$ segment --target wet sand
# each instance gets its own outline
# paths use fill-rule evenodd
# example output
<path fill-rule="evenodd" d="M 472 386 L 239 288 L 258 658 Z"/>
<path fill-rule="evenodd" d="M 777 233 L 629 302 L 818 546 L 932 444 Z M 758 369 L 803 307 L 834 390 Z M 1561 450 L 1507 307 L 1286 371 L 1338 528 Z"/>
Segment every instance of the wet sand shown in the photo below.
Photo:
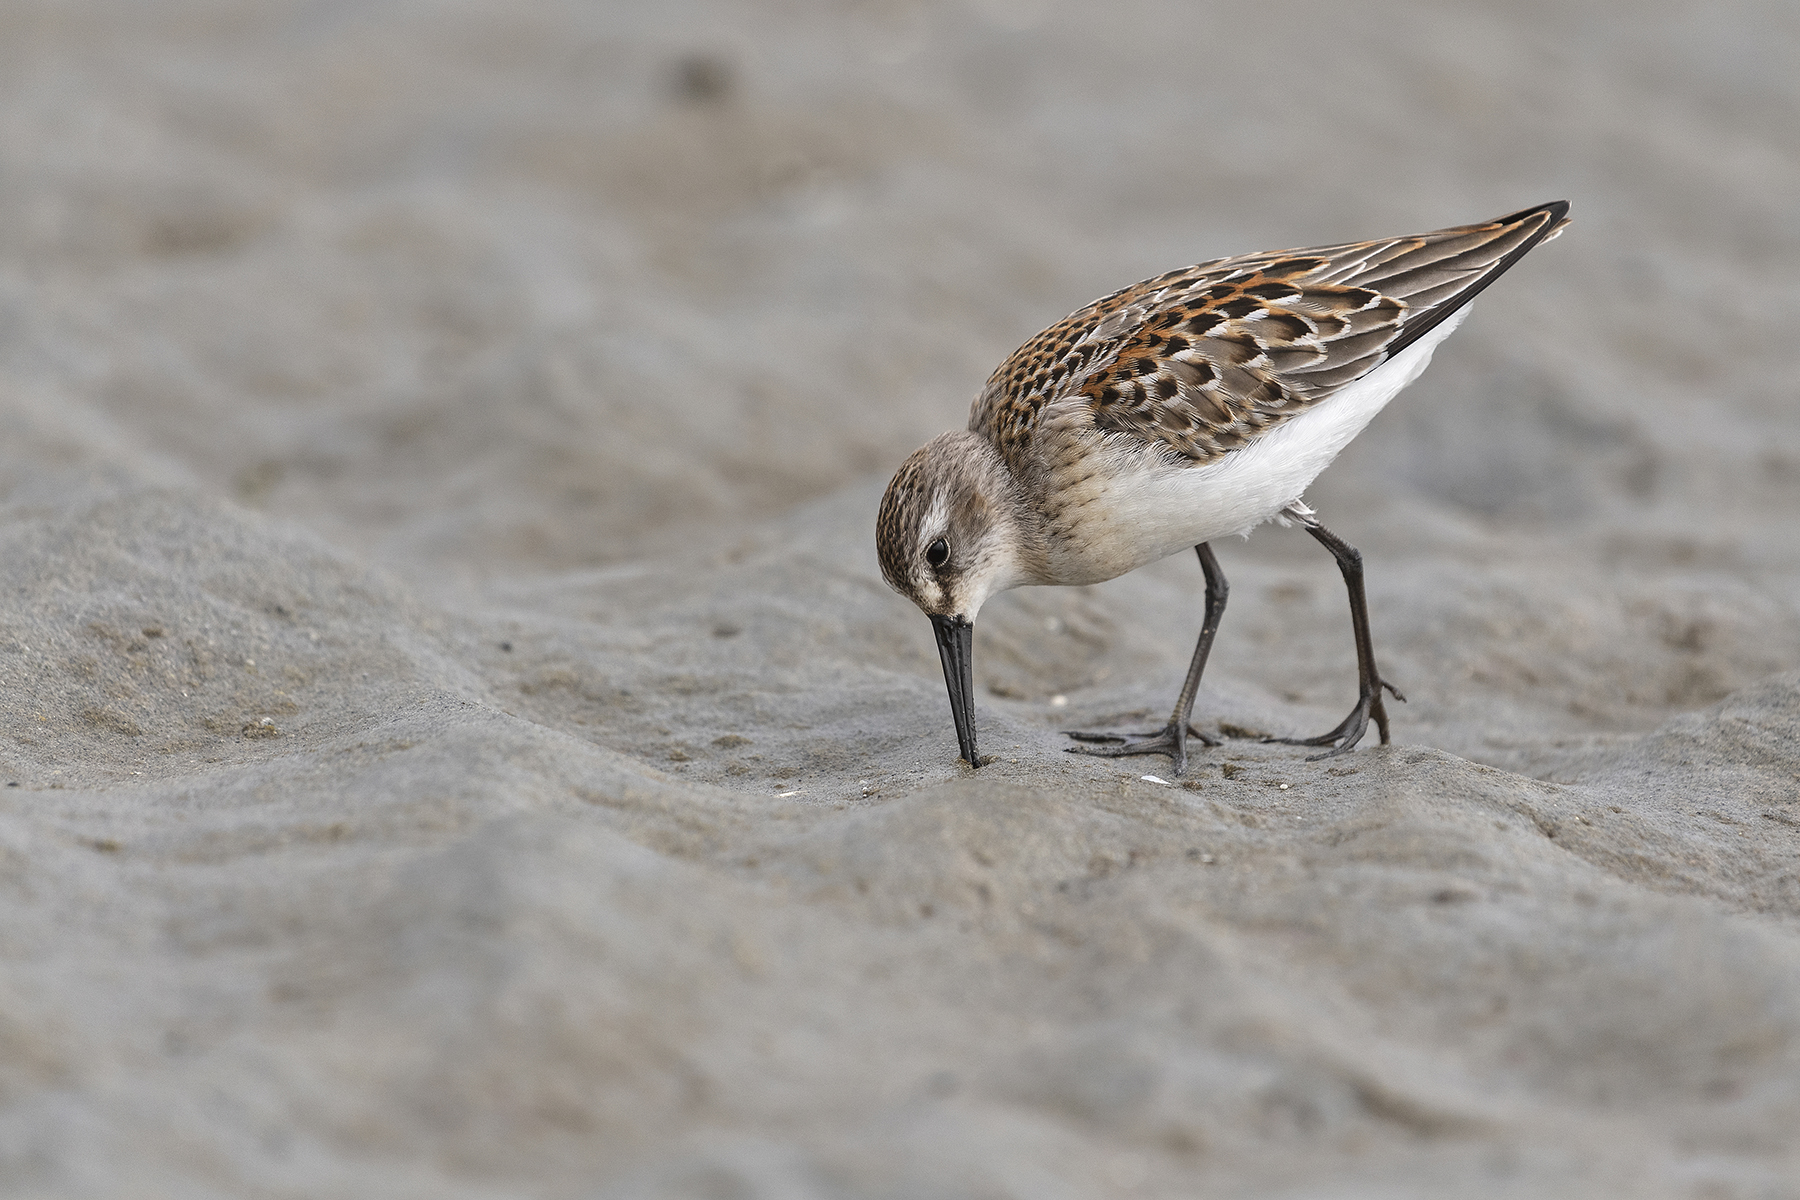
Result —
<path fill-rule="evenodd" d="M 1783 6 L 1300 6 L 1225 12 L 1164 5 L 365 6 L 178 1 L 147 9 L 21 3 L 0 14 L 0 1058 L 0 1176 L 17 1196 L 746 1197 L 1800 1197 L 1800 382 L 1796 18 Z M 900 458 L 947 427 L 1014 344 L 1099 293 L 1208 256 L 1436 228 L 1566 196 L 1576 224 L 1513 271 L 1307 497 L 1366 557 L 1378 656 L 1409 702 L 1393 706 L 1395 743 L 1320 763 L 1255 738 L 1328 729 L 1354 699 L 1354 655 L 1336 567 L 1299 531 L 1270 528 L 1217 548 L 1233 594 L 1196 714 L 1228 739 L 1173 781 L 1166 761 L 1065 755 L 1062 729 L 1160 722 L 1179 685 L 1201 610 L 1191 555 L 1092 589 L 1024 589 L 989 603 L 975 638 L 983 770 L 960 766 L 928 623 L 882 584 L 871 547 L 874 504 Z"/>

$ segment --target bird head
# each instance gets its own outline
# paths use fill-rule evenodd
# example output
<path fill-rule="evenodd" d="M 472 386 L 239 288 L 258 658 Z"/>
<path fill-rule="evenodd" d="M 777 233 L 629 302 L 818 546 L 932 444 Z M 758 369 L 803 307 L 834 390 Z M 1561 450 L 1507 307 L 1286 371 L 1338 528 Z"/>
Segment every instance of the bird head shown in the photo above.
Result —
<path fill-rule="evenodd" d="M 882 499 L 877 522 L 877 549 L 884 578 L 894 589 L 913 601 L 932 621 L 942 662 L 962 757 L 978 767 L 972 689 L 972 635 L 974 619 L 989 595 L 1030 581 L 1031 539 L 1027 536 L 1030 523 L 1009 469 L 989 442 L 971 432 L 944 433 L 911 455 L 898 470 Z"/>

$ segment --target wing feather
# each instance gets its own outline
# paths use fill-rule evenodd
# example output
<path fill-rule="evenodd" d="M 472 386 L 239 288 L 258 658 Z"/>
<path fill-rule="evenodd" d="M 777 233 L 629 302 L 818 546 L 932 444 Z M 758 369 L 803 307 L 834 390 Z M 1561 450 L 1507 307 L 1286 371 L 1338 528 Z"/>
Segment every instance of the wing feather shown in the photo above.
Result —
<path fill-rule="evenodd" d="M 1134 285 L 1088 305 L 1024 344 L 997 369 L 972 411 L 970 429 L 989 436 L 1017 471 L 1024 466 L 1047 404 L 1083 406 L 1096 430 L 1134 438 L 1197 463 L 1213 460 L 1371 371 L 1454 313 L 1537 244 L 1559 233 L 1567 223 L 1567 202 L 1554 202 L 1481 223 L 1410 237 L 1248 255 L 1202 263 Z"/>

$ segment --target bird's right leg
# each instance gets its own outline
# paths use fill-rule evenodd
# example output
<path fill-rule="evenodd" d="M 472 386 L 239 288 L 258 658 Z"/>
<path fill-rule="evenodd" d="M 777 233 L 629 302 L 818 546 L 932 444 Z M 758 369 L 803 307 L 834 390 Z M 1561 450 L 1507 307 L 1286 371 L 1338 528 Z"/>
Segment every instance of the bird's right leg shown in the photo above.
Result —
<path fill-rule="evenodd" d="M 1382 695 L 1383 689 L 1404 703 L 1405 696 L 1379 675 L 1373 653 L 1360 552 L 1321 525 L 1312 511 L 1297 503 L 1284 511 L 1284 515 L 1301 523 L 1311 535 L 1334 555 L 1346 585 L 1358 661 L 1359 699 L 1356 707 L 1331 731 L 1313 738 L 1270 738 L 1266 740 L 1295 745 L 1331 747 L 1325 753 L 1309 757 L 1308 762 L 1349 753 L 1361 739 L 1371 718 L 1376 724 L 1382 746 L 1390 743 L 1389 724 Z"/>
<path fill-rule="evenodd" d="M 1168 754 L 1173 760 L 1173 774 L 1179 776 L 1186 767 L 1186 740 L 1190 734 L 1209 746 L 1219 744 L 1216 740 L 1190 727 L 1191 714 L 1204 668 L 1225 607 L 1229 591 L 1227 582 L 1208 544 L 1203 543 L 1195 547 L 1206 581 L 1206 594 L 1204 619 L 1187 676 L 1168 725 L 1162 730 L 1144 734 L 1125 734 L 1067 731 L 1067 735 L 1088 745 L 1067 747 L 1069 752 L 1105 757 L 1119 757 L 1147 754 Z"/>

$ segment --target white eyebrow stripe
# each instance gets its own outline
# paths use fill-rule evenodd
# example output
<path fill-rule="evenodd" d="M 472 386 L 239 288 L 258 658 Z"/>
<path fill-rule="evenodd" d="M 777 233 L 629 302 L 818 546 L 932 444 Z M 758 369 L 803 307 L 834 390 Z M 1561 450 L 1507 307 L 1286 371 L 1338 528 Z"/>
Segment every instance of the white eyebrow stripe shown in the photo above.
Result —
<path fill-rule="evenodd" d="M 949 521 L 948 500 L 944 493 L 940 491 L 935 495 L 920 526 L 921 532 L 921 545 L 927 546 L 933 541 L 947 533 Z"/>

